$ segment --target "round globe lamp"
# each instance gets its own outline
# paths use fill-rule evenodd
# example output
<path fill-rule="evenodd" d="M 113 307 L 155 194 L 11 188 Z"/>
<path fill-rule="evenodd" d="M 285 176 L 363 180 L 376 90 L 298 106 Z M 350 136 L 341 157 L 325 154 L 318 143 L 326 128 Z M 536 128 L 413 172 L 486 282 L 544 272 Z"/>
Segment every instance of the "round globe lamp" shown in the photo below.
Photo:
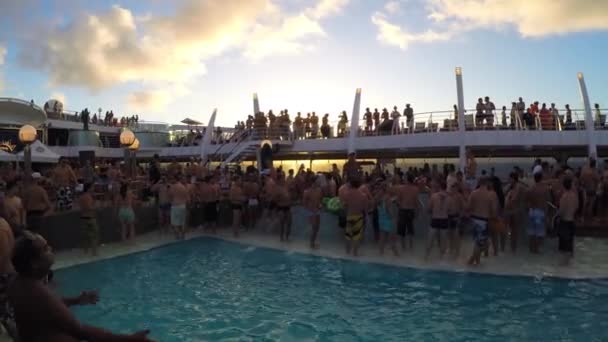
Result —
<path fill-rule="evenodd" d="M 18 136 L 21 143 L 28 145 L 32 143 L 36 140 L 37 136 L 37 131 L 33 126 L 29 125 L 23 125 L 19 130 Z"/>
<path fill-rule="evenodd" d="M 139 150 L 140 144 L 139 140 L 136 137 L 135 139 L 131 145 L 129 145 L 128 149 L 132 151 L 136 151 Z"/>
<path fill-rule="evenodd" d="M 23 158 L 24 166 L 25 177 L 28 181 L 31 176 L 31 165 L 32 161 L 31 148 L 31 144 L 36 141 L 37 135 L 37 130 L 33 126 L 29 125 L 23 125 L 19 130 L 18 135 L 19 141 L 25 145 L 24 150 L 24 160 Z"/>
<path fill-rule="evenodd" d="M 124 130 L 120 135 L 120 141 L 121 145 L 128 147 L 132 145 L 135 141 L 136 139 L 135 135 L 132 131 L 128 130 Z"/>

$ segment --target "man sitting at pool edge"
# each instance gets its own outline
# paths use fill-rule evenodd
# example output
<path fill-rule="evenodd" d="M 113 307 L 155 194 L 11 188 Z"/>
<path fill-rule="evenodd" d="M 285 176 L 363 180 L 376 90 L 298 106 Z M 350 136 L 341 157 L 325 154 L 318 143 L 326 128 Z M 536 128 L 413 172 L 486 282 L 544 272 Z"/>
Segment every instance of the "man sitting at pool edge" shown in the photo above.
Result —
<path fill-rule="evenodd" d="M 45 285 L 44 281 L 54 262 L 54 255 L 51 248 L 43 237 L 25 230 L 23 236 L 16 241 L 13 253 L 12 262 L 18 275 L 10 287 L 8 293 L 10 303 L 14 310 L 17 328 L 21 342 L 42 342 L 103 341 L 153 342 L 147 338 L 149 331 L 141 331 L 131 335 L 115 334 L 95 327 L 80 323 L 67 307 L 76 304 L 93 304 L 97 302 L 97 294 L 93 292 L 84 292 L 79 297 L 72 299 L 62 299 Z"/>

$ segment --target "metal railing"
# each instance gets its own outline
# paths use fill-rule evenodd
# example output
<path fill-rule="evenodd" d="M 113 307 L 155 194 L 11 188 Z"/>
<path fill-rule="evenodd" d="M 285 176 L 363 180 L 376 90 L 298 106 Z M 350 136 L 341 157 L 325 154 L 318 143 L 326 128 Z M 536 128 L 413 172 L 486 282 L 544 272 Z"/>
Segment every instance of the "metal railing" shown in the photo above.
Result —
<path fill-rule="evenodd" d="M 585 111 L 581 109 L 570 109 L 570 115 L 566 115 L 566 109 L 558 109 L 558 116 L 552 113 L 541 115 L 534 114 L 530 116 L 506 109 L 503 116 L 502 110 L 496 110 L 490 115 L 484 114 L 477 116 L 476 110 L 465 109 L 465 131 L 502 131 L 506 130 L 521 131 L 533 130 L 538 131 L 556 131 L 585 130 Z M 360 119 L 358 125 L 358 136 L 376 136 L 443 132 L 458 131 L 458 125 L 457 114 L 452 111 L 443 111 L 421 112 L 415 114 L 411 120 L 400 114 L 395 120 L 386 115 L 378 121 L 372 120 Z M 255 127 L 251 129 L 257 137 L 276 139 L 287 137 L 294 140 L 338 138 L 349 136 L 351 123 L 347 120 L 332 120 L 325 125 L 321 124 L 315 127 L 309 124 L 304 124 L 297 126 L 292 123 L 287 127 L 277 128 L 265 127 Z M 608 129 L 606 122 L 606 115 L 595 115 L 594 125 L 596 129 Z M 608 109 L 600 109 L 600 113 L 608 112 Z"/>

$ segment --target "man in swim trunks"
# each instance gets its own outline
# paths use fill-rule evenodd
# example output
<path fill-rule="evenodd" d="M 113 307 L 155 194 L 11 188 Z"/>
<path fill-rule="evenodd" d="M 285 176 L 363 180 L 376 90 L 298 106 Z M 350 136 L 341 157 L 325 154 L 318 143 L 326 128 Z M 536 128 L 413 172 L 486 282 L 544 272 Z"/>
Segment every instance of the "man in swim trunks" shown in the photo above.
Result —
<path fill-rule="evenodd" d="M 468 194 L 478 186 L 476 178 L 477 164 L 475 157 L 470 149 L 466 149 L 466 156 L 465 177 L 466 190 Z"/>
<path fill-rule="evenodd" d="M 470 194 L 468 200 L 466 207 L 473 225 L 473 229 L 474 245 L 473 252 L 468 262 L 469 265 L 479 265 L 482 251 L 487 250 L 489 234 L 488 229 L 488 222 L 489 218 L 495 217 L 497 205 L 494 201 L 495 197 L 493 193 L 488 190 L 489 180 L 484 177 L 479 179 L 479 187 Z"/>
<path fill-rule="evenodd" d="M 99 231 L 96 218 L 95 203 L 92 192 L 92 184 L 85 182 L 82 195 L 81 193 L 79 200 L 80 217 L 83 227 L 83 245 L 82 245 L 84 253 L 87 255 L 90 249 L 92 256 L 96 256 L 99 242 Z"/>
<path fill-rule="evenodd" d="M 442 180 L 439 182 L 433 180 L 432 191 L 429 202 L 429 211 L 431 218 L 426 255 L 426 259 L 428 259 L 432 250 L 433 243 L 436 239 L 440 252 L 440 258 L 445 254 L 447 233 L 449 228 L 448 211 L 448 195 L 446 191 L 446 183 Z"/>
<path fill-rule="evenodd" d="M 590 158 L 587 164 L 583 166 L 581 170 L 579 179 L 580 185 L 585 192 L 585 196 L 583 215 L 583 219 L 586 220 L 590 219 L 593 215 L 594 207 L 596 202 L 597 190 L 601 179 L 598 171 L 596 167 L 596 161 L 594 158 Z"/>
<path fill-rule="evenodd" d="M 3 217 L 2 209 L 0 206 L 0 323 L 13 339 L 17 342 L 17 332 L 13 310 L 8 301 L 8 290 L 16 275 L 11 260 L 15 240 L 12 229 L 7 221 Z"/>
<path fill-rule="evenodd" d="M 108 331 L 79 322 L 67 306 L 81 304 L 93 304 L 97 302 L 98 297 L 96 292 L 84 292 L 76 298 L 61 298 L 44 283 L 54 262 L 54 256 L 51 248 L 43 237 L 25 230 L 23 237 L 16 240 L 12 261 L 18 275 L 12 283 L 8 292 L 10 303 L 13 307 L 20 341 L 28 342 L 89 341 L 115 341 L 152 342 L 146 337 L 150 331 L 142 331 L 129 335 L 112 333 Z"/>
<path fill-rule="evenodd" d="M 561 264 L 565 266 L 569 264 L 574 255 L 574 251 L 575 217 L 577 211 L 579 207 L 579 203 L 577 191 L 574 188 L 572 178 L 566 176 L 563 180 L 563 185 L 564 191 L 560 199 L 558 214 L 560 217 L 559 225 L 557 228 L 559 243 L 558 250 L 563 256 Z"/>
<path fill-rule="evenodd" d="M 243 183 L 243 190 L 245 195 L 247 199 L 246 214 L 246 226 L 248 230 L 254 229 L 258 217 L 259 205 L 259 191 L 260 187 L 256 180 L 256 177 L 254 173 L 249 173 L 245 176 L 245 180 Z"/>
<path fill-rule="evenodd" d="M 246 202 L 246 198 L 242 187 L 242 183 L 241 178 L 237 176 L 233 178 L 231 186 L 229 192 L 229 197 L 232 209 L 232 222 L 233 236 L 237 239 L 239 236 L 239 231 L 241 227 L 243 212 L 243 207 Z"/>
<path fill-rule="evenodd" d="M 52 180 L 56 189 L 57 207 L 58 211 L 72 210 L 73 198 L 72 188 L 77 182 L 75 174 L 65 158 L 60 158 L 59 165 L 53 170 Z"/>
<path fill-rule="evenodd" d="M 52 210 L 53 206 L 49 199 L 46 190 L 40 185 L 41 179 L 41 175 L 36 172 L 32 174 L 33 181 L 26 185 L 23 192 L 23 203 L 26 213 L 26 223 L 28 229 L 35 232 L 40 230 L 41 223 L 43 216 L 47 215 Z"/>
<path fill-rule="evenodd" d="M 365 214 L 369 207 L 368 196 L 359 189 L 361 185 L 360 175 L 351 174 L 348 185 L 340 192 L 340 200 L 345 210 L 346 216 L 345 239 L 346 237 L 346 252 L 348 255 L 352 251 L 354 256 L 358 256 L 359 243 L 363 237 L 365 224 L 364 220 Z"/>
<path fill-rule="evenodd" d="M 177 239 L 185 239 L 186 210 L 186 206 L 189 201 L 189 194 L 185 186 L 174 178 L 169 190 L 169 197 L 171 201 L 171 224 Z"/>
<path fill-rule="evenodd" d="M 25 218 L 26 218 L 22 200 L 18 195 L 20 188 L 17 182 L 12 181 L 7 183 L 6 189 L 7 191 L 6 196 L 4 199 L 4 203 L 6 216 L 5 218 L 16 232 L 23 230 L 25 227 Z"/>
<path fill-rule="evenodd" d="M 459 190 L 459 186 L 457 182 L 452 184 L 451 188 L 448 188 L 448 203 L 447 201 L 448 209 L 449 231 L 448 233 L 449 237 L 449 250 L 454 258 L 458 258 L 460 253 L 461 227 L 461 217 L 463 213 L 465 198 Z"/>
<path fill-rule="evenodd" d="M 397 232 L 401 239 L 401 245 L 403 250 L 406 250 L 406 236 L 408 241 L 409 249 L 413 251 L 414 221 L 415 217 L 420 205 L 419 198 L 419 187 L 415 183 L 415 176 L 409 172 L 406 175 L 406 183 L 395 186 L 392 190 L 394 195 L 396 196 L 399 210 L 397 224 Z"/>
<path fill-rule="evenodd" d="M 539 254 L 543 241 L 545 235 L 547 204 L 550 200 L 550 189 L 543 180 L 543 176 L 541 172 L 533 174 L 535 183 L 527 192 L 528 213 L 529 221 L 528 225 L 529 247 L 530 252 L 534 254 Z"/>
<path fill-rule="evenodd" d="M 217 207 L 219 196 L 219 190 L 212 184 L 213 176 L 206 176 L 200 186 L 199 195 L 204 208 L 204 229 L 210 229 L 213 234 L 217 233 L 216 232 L 217 224 Z"/>
<path fill-rule="evenodd" d="M 315 249 L 319 248 L 316 242 L 320 224 L 320 210 L 322 206 L 322 200 L 323 194 L 317 178 L 313 177 L 309 179 L 309 187 L 304 191 L 303 196 L 302 203 L 306 213 L 306 215 L 311 225 L 310 248 Z"/>
<path fill-rule="evenodd" d="M 162 175 L 160 179 L 157 183 L 152 186 L 151 191 L 157 194 L 158 202 L 159 229 L 159 232 L 162 234 L 167 233 L 170 225 L 170 213 L 171 205 L 168 192 L 169 192 L 170 185 L 168 184 L 166 175 Z"/>
<path fill-rule="evenodd" d="M 280 231 L 280 241 L 289 241 L 289 238 L 291 230 L 291 200 L 290 196 L 285 179 L 284 173 L 278 177 L 278 180 L 274 188 L 274 193 L 273 200 L 276 205 L 276 212 L 278 215 Z"/>

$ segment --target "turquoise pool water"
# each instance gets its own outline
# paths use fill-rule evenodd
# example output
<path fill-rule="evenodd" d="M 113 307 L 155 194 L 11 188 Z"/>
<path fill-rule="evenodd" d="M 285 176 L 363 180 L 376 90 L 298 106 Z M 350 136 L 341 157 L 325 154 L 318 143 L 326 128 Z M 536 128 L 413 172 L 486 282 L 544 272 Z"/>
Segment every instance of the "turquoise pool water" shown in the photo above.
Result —
<path fill-rule="evenodd" d="M 75 312 L 83 321 L 117 331 L 128 332 L 150 327 L 153 337 L 161 341 L 476 341 L 606 341 L 608 337 L 608 280 L 576 281 L 522 277 L 508 277 L 418 270 L 331 259 L 254 247 L 205 238 L 189 241 L 132 255 L 60 270 L 56 277 L 61 293 L 73 295 L 84 289 L 100 289 L 101 301 L 97 306 L 75 308 Z"/>

